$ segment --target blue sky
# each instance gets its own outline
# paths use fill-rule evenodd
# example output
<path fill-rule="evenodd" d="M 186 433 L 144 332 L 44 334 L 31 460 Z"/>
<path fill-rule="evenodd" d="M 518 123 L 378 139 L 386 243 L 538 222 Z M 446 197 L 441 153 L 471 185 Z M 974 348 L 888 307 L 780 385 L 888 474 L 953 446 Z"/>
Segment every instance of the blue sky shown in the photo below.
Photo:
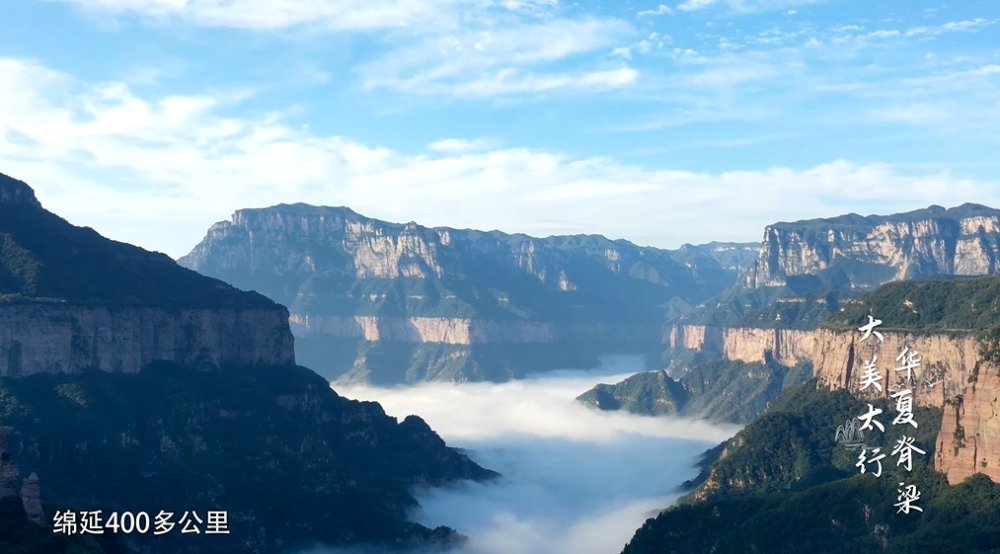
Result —
<path fill-rule="evenodd" d="M 1000 3 L 990 0 L 954 2 L 831 0 L 688 0 L 680 2 L 561 2 L 551 0 L 1 0 L 0 35 L 0 171 L 29 182 L 49 209 L 111 237 L 180 257 L 200 240 L 208 226 L 241 208 L 296 202 L 349 206 L 366 215 L 389 220 L 538 234 L 595 233 L 662 248 L 715 240 L 757 240 L 768 223 L 852 212 L 867 214 L 976 202 L 1000 207 Z"/>

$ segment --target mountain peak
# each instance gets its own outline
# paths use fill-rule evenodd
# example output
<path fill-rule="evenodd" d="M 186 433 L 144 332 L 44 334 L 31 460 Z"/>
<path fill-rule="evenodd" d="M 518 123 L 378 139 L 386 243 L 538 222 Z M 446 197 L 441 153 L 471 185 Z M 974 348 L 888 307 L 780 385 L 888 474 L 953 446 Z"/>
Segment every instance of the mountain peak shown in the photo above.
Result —
<path fill-rule="evenodd" d="M 25 183 L 0 172 L 0 205 L 27 205 L 41 207 L 41 205 L 35 196 L 34 190 Z"/>

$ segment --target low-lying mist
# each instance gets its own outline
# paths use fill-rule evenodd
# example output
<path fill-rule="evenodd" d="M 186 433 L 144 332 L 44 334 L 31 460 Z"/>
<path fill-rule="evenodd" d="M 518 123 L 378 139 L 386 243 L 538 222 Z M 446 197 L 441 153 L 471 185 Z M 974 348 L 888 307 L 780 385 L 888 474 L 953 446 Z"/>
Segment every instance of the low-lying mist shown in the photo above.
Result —
<path fill-rule="evenodd" d="M 422 508 L 411 515 L 413 520 L 431 527 L 447 525 L 468 536 L 470 540 L 457 554 L 618 554 L 643 521 L 676 499 L 675 487 L 698 474 L 694 465 L 700 453 L 733 435 L 738 428 L 679 419 L 645 417 L 593 410 L 573 399 L 599 382 L 616 382 L 641 370 L 641 360 L 630 357 L 610 357 L 599 370 L 550 372 L 529 379 L 500 384 L 478 383 L 465 384 L 431 383 L 405 388 L 386 389 L 360 386 L 337 386 L 336 391 L 346 397 L 380 402 L 388 414 L 401 418 L 414 413 L 420 416 L 452 446 L 462 448 L 479 464 L 504 475 L 497 483 L 468 483 L 416 492 Z"/>

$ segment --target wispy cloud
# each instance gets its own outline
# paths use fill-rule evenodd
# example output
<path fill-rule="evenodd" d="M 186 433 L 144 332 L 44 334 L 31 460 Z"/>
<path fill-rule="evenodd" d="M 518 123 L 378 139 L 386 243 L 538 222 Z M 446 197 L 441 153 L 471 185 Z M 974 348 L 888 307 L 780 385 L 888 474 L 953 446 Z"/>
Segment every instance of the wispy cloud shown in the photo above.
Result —
<path fill-rule="evenodd" d="M 364 88 L 370 90 L 385 88 L 412 93 L 478 97 L 505 94 L 545 91 L 561 88 L 584 88 L 588 89 L 624 86 L 634 81 L 638 73 L 634 69 L 618 67 L 580 67 L 573 71 L 552 68 L 552 64 L 614 45 L 635 32 L 632 26 L 622 20 L 586 18 L 576 20 L 556 19 L 539 23 L 520 23 L 504 27 L 462 32 L 417 42 L 394 50 L 381 59 L 361 66 L 358 70 Z"/>
<path fill-rule="evenodd" d="M 555 5 L 554 0 L 405 0 L 347 0 L 327 1 L 305 0 L 230 0 L 223 2 L 216 0 L 48 0 L 74 4 L 90 12 L 112 14 L 131 14 L 155 20 L 176 20 L 203 26 L 254 29 L 277 29 L 306 24 L 312 24 L 329 31 L 368 31 L 399 28 L 416 29 L 442 29 L 453 28 L 461 22 L 463 13 L 494 9 L 520 13 L 535 13 Z"/>
<path fill-rule="evenodd" d="M 978 28 L 989 26 L 996 24 L 998 20 L 987 20 L 982 18 L 978 18 L 973 20 L 951 22 L 938 26 L 929 27 L 925 26 L 913 28 L 906 31 L 905 36 L 909 37 L 926 35 L 935 36 L 950 32 L 968 31 L 972 31 Z"/>
<path fill-rule="evenodd" d="M 661 15 L 666 14 L 671 15 L 674 13 L 672 9 L 666 5 L 660 4 L 656 9 L 650 10 L 646 10 L 638 12 L 637 17 L 641 18 L 645 16 L 650 16 Z"/>
<path fill-rule="evenodd" d="M 683 11 L 695 11 L 703 9 L 715 4 L 719 0 L 687 0 L 679 5 L 676 8 Z"/>
<path fill-rule="evenodd" d="M 724 5 L 734 12 L 757 12 L 775 10 L 784 10 L 790 7 L 809 4 L 819 3 L 827 0 L 687 0 L 677 6 L 677 9 L 688 12 L 698 11 L 714 5 Z M 793 15 L 798 12 L 791 10 L 786 13 Z"/>
<path fill-rule="evenodd" d="M 35 185 L 42 203 L 78 224 L 89 225 L 117 239 L 135 242 L 177 256 L 199 241 L 208 226 L 238 209 L 301 201 L 316 204 L 348 205 L 370 216 L 397 221 L 526 232 L 535 234 L 596 233 L 666 247 L 712 240 L 753 240 L 764 226 L 776 220 L 828 216 L 855 209 L 856 202 L 875 203 L 888 213 L 936 203 L 950 205 L 969 199 L 1000 205 L 998 183 L 963 179 L 944 172 L 913 175 L 884 164 L 858 165 L 841 160 L 802 171 L 775 167 L 769 170 L 713 173 L 648 169 L 598 157 L 577 157 L 554 151 L 520 148 L 454 151 L 440 157 L 412 156 L 338 136 L 316 134 L 287 123 L 281 113 L 252 118 L 220 115 L 241 103 L 242 94 L 144 97 L 120 83 L 91 84 L 27 60 L 0 59 L 0 170 Z M 551 223 L 551 213 L 561 213 L 559 222 Z M 440 142 L 438 148 L 465 144 Z M 702 217 L 710 205 L 713 219 Z"/>
<path fill-rule="evenodd" d="M 481 151 L 496 147 L 497 141 L 490 139 L 481 138 L 472 140 L 450 138 L 442 139 L 431 143 L 426 147 L 432 151 L 448 153 L 459 153 Z"/>

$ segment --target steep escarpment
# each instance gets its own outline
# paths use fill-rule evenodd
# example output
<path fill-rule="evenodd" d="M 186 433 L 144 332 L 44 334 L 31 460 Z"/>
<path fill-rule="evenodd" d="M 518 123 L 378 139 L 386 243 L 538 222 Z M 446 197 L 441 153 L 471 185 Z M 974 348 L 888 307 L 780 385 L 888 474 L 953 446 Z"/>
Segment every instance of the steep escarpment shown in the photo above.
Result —
<path fill-rule="evenodd" d="M 872 289 L 887 282 L 908 279 L 925 279 L 937 274 L 978 276 L 996 274 L 1000 244 L 1000 211 L 972 203 L 949 209 L 938 206 L 901 214 L 865 217 L 854 214 L 832 218 L 774 224 L 765 229 L 758 260 L 740 280 L 747 288 L 786 287 L 802 290 L 830 285 L 845 289 Z"/>
<path fill-rule="evenodd" d="M 747 328 L 719 328 L 695 326 L 682 326 L 671 329 L 668 345 L 715 353 L 724 359 L 749 363 L 770 361 L 789 368 L 808 362 L 814 369 L 814 374 L 822 385 L 856 391 L 860 386 L 859 376 L 866 362 L 878 356 L 881 376 L 889 382 L 895 382 L 897 375 L 894 369 L 902 364 L 894 359 L 907 349 L 917 352 L 922 364 L 913 370 L 915 401 L 922 405 L 942 407 L 947 399 L 959 392 L 972 374 L 979 358 L 980 344 L 975 330 L 957 330 L 947 333 L 931 334 L 915 329 L 907 331 L 900 329 L 882 331 L 882 343 L 873 337 L 861 342 L 858 331 L 823 329 L 811 331 Z"/>
<path fill-rule="evenodd" d="M 1000 408 L 995 401 L 1000 389 L 997 349 L 1000 320 L 1000 280 L 996 276 L 954 281 L 911 281 L 888 284 L 857 299 L 828 320 L 821 329 L 810 331 L 780 329 L 677 327 L 670 331 L 667 343 L 672 347 L 712 353 L 724 359 L 748 362 L 767 360 L 789 367 L 809 361 L 820 386 L 847 390 L 862 398 L 888 397 L 890 385 L 902 384 L 905 352 L 913 352 L 920 366 L 912 368 L 912 381 L 908 384 L 917 405 L 943 408 L 944 417 L 937 443 L 936 469 L 945 473 L 953 484 L 978 471 L 996 479 L 1000 460 L 1000 428 L 995 415 Z M 881 392 L 872 387 L 862 392 L 861 376 L 866 364 L 874 361 L 882 380 Z M 873 314 L 884 322 L 878 328 L 883 340 L 873 335 L 864 341 L 858 327 L 868 322 L 867 314 Z"/>
<path fill-rule="evenodd" d="M 1000 482 L 1000 404 L 997 399 L 1000 392 L 1000 367 L 994 362 L 980 366 L 973 382 L 963 387 L 961 394 L 957 395 L 946 405 L 940 433 L 937 439 L 935 467 L 946 474 L 950 483 L 960 483 L 973 474 L 983 473 L 995 482 Z"/>
<path fill-rule="evenodd" d="M 19 376 L 43 372 L 75 372 L 90 367 L 117 372 L 135 372 L 154 360 L 181 363 L 241 363 L 294 364 L 293 339 L 287 324 L 287 309 L 259 294 L 245 292 L 177 265 L 168 256 L 104 238 L 92 229 L 77 227 L 43 208 L 28 185 L 0 173 L 0 376 Z"/>
<path fill-rule="evenodd" d="M 996 274 L 1000 241 L 1000 210 L 974 204 L 965 204 L 948 210 L 938 206 L 906 213 L 865 217 L 853 214 L 831 218 L 777 223 L 766 228 L 758 256 L 732 288 L 678 318 L 678 324 L 738 327 L 814 328 L 826 317 L 837 313 L 842 303 L 856 298 L 860 293 L 894 281 L 933 279 L 947 280 Z"/>
<path fill-rule="evenodd" d="M 521 235 L 390 223 L 365 217 L 345 208 L 316 207 L 299 204 L 238 211 L 231 220 L 216 224 L 181 264 L 248 290 L 255 290 L 289 306 L 301 362 L 313 364 L 331 378 L 346 375 L 386 383 L 438 378 L 504 380 L 523 372 L 519 359 L 540 359 L 532 369 L 562 367 L 585 360 L 591 366 L 602 352 L 649 351 L 657 344 L 663 322 L 727 288 L 747 265 L 756 245 L 715 243 L 666 251 L 593 236 L 532 237 Z M 387 357 L 409 369 L 402 373 L 378 361 Z"/>
<path fill-rule="evenodd" d="M 294 364 L 293 339 L 288 327 L 287 312 L 279 307 L 268 309 L 242 309 L 238 308 L 169 310 L 161 308 L 80 306 L 52 303 L 16 302 L 0 306 L 0 377 L 19 377 L 38 373 L 77 372 L 90 368 L 113 372 L 133 373 L 156 361 L 168 361 L 183 365 L 222 364 Z"/>
<path fill-rule="evenodd" d="M 979 373 L 978 365 L 982 360 L 982 333 L 1000 324 L 1000 278 L 982 277 L 976 279 L 944 281 L 939 280 L 890 283 L 845 304 L 815 330 L 760 327 L 733 328 L 685 325 L 673 326 L 664 333 L 663 342 L 669 352 L 697 352 L 701 359 L 714 358 L 742 364 L 772 364 L 780 368 L 801 368 L 808 364 L 821 385 L 846 389 L 864 396 L 888 394 L 885 387 L 879 392 L 872 387 L 862 393 L 860 376 L 867 362 L 875 360 L 884 383 L 897 384 L 903 375 L 894 369 L 903 366 L 903 359 L 897 360 L 904 352 L 914 352 L 920 365 L 912 370 L 913 381 L 910 386 L 919 405 L 943 407 L 965 393 L 967 386 Z M 636 387 L 641 378 L 617 384 L 614 393 L 623 409 L 632 409 L 633 403 L 620 401 L 639 395 L 670 403 L 686 397 L 675 392 L 667 397 Z M 672 368 L 669 378 L 681 383 L 694 377 L 703 381 L 707 370 L 694 362 Z M 885 322 L 879 327 L 883 340 L 872 337 L 862 342 L 858 329 L 872 313 Z M 743 377 L 728 380 L 736 390 L 759 386 L 753 376 L 768 373 L 748 369 Z M 740 411 L 748 415 L 771 399 L 738 394 L 734 399 L 747 399 Z M 789 386 L 784 369 L 770 376 Z"/>

